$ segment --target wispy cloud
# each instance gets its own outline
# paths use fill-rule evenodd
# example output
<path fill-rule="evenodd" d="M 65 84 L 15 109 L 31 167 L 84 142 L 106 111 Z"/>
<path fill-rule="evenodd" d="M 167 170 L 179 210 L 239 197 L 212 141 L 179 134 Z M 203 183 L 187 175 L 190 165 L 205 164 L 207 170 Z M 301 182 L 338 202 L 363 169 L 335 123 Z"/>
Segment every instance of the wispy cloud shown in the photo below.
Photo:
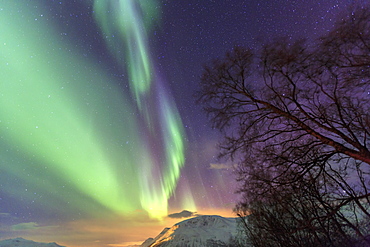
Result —
<path fill-rule="evenodd" d="M 220 170 L 225 169 L 232 169 L 236 168 L 237 165 L 236 164 L 232 165 L 227 164 L 223 163 L 210 163 L 210 165 L 208 169 Z"/>
<path fill-rule="evenodd" d="M 37 223 L 35 222 L 29 222 L 25 223 L 20 223 L 12 226 L 11 229 L 14 231 L 24 231 L 36 229 L 39 227 Z"/>
<path fill-rule="evenodd" d="M 12 216 L 8 213 L 1 213 L 0 211 L 0 218 L 11 218 Z"/>
<path fill-rule="evenodd" d="M 25 223 L 21 223 L 13 225 L 9 228 L 13 231 L 20 231 L 27 232 L 36 230 L 41 231 L 50 231 L 60 226 L 50 225 L 44 226 L 40 226 L 37 222 L 23 222 Z"/>
<path fill-rule="evenodd" d="M 170 214 L 169 213 L 168 217 L 173 218 L 188 218 L 194 216 L 196 216 L 196 212 L 192 212 L 187 210 L 183 210 L 182 212 Z"/>

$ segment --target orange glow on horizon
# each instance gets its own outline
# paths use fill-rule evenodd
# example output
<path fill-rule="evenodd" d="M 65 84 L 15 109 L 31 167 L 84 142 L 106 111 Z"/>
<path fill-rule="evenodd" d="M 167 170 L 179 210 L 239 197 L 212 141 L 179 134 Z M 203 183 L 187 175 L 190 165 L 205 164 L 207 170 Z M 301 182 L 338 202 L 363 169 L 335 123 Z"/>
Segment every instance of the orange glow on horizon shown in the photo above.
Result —
<path fill-rule="evenodd" d="M 98 219 L 89 219 L 66 222 L 58 225 L 37 227 L 30 229 L 18 232 L 18 236 L 38 242 L 56 242 L 57 244 L 69 247 L 102 247 L 106 246 L 117 247 L 123 247 L 135 245 L 139 245 L 147 239 L 156 237 L 164 228 L 169 227 L 188 218 L 173 218 L 167 217 L 160 221 L 147 218 L 145 216 L 129 219 L 118 216 L 114 218 Z M 219 215 L 223 217 L 236 217 L 231 209 L 223 208 L 209 208 L 200 210 L 194 215 Z M 181 212 L 183 210 L 171 210 L 171 213 Z"/>

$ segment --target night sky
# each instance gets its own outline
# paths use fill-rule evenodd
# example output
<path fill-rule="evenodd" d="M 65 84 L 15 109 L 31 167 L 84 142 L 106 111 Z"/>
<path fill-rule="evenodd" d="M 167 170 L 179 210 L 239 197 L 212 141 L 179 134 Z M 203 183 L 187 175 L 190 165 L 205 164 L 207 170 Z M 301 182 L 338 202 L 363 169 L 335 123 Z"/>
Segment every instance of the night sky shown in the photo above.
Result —
<path fill-rule="evenodd" d="M 244 1 L 240 0 L 189 0 L 185 1 L 85 0 L 18 0 L 0 2 L 0 239 L 22 237 L 38 241 L 53 242 L 69 246 L 126 246 L 143 242 L 147 237 L 154 237 L 166 226 L 170 226 L 181 219 L 166 216 L 186 210 L 199 214 L 217 214 L 232 217 L 232 209 L 238 197 L 234 192 L 237 186 L 232 173 L 233 162 L 217 160 L 217 143 L 221 138 L 193 97 L 197 90 L 203 66 L 214 58 L 221 57 L 236 44 L 256 48 L 277 37 L 304 38 L 313 41 L 330 30 L 337 16 L 351 6 L 369 4 L 369 1 L 340 0 L 291 0 Z"/>

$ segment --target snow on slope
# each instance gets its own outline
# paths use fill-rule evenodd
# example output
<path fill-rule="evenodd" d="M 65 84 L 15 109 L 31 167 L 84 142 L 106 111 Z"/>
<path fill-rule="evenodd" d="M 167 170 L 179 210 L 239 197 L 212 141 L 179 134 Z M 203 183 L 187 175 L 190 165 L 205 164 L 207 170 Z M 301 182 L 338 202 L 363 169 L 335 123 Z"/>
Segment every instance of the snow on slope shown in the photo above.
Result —
<path fill-rule="evenodd" d="M 193 247 L 226 246 L 229 244 L 231 239 L 235 239 L 237 236 L 237 218 L 226 218 L 219 216 L 201 216 L 189 219 L 176 224 L 170 228 L 166 228 L 155 238 L 150 241 L 145 241 L 141 247 Z"/>
<path fill-rule="evenodd" d="M 150 247 L 154 242 L 158 241 L 158 239 L 162 238 L 162 236 L 171 228 L 164 228 L 164 230 L 153 239 L 154 238 L 149 238 L 143 242 L 141 246 L 139 247 Z"/>
<path fill-rule="evenodd" d="M 16 238 L 14 239 L 9 239 L 0 241 L 0 247 L 64 247 L 54 243 L 41 243 L 28 240 L 21 238 Z"/>

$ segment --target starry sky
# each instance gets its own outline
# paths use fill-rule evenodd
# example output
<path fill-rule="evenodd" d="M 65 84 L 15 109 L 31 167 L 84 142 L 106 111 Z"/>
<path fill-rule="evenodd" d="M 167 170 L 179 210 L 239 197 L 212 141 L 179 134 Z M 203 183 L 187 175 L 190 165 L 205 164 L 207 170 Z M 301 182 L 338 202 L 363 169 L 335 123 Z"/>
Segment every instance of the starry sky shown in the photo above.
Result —
<path fill-rule="evenodd" d="M 180 1 L 158 0 L 20 0 L 0 2 L 0 239 L 19 237 L 71 246 L 127 246 L 143 242 L 146 238 L 156 236 L 164 227 L 174 225 L 182 215 L 207 214 L 232 215 L 232 209 L 238 197 L 234 192 L 237 186 L 232 173 L 233 163 L 217 159 L 217 144 L 221 135 L 213 128 L 199 105 L 195 104 L 194 94 L 197 90 L 203 65 L 215 58 L 221 57 L 236 44 L 257 48 L 264 42 L 280 37 L 315 39 L 324 34 L 333 26 L 336 16 L 354 4 L 359 5 L 369 4 L 369 1 L 341 0 L 274 0 L 257 1 L 237 0 L 194 0 Z M 177 214 L 184 210 L 189 210 L 184 214 Z"/>

